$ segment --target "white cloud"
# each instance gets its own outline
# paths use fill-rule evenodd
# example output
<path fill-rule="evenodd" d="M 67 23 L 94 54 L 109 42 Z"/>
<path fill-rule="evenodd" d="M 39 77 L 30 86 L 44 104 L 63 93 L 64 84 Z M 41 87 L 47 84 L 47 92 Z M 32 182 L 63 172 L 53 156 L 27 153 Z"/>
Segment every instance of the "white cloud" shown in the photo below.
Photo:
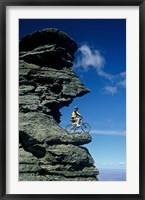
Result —
<path fill-rule="evenodd" d="M 95 51 L 91 50 L 91 48 L 87 45 L 85 44 L 81 46 L 78 50 L 81 54 L 81 57 L 78 58 L 76 65 L 76 67 L 80 67 L 84 69 L 86 71 L 88 71 L 89 68 L 92 67 L 96 69 L 96 71 L 99 71 L 103 68 L 104 64 L 104 59 L 103 57 L 98 50 L 93 50 Z"/>
<path fill-rule="evenodd" d="M 91 130 L 92 135 L 93 134 L 102 135 L 108 135 L 121 136 L 125 136 L 126 135 L 126 131 L 118 130 Z"/>
<path fill-rule="evenodd" d="M 109 166 L 115 167 L 119 167 L 120 166 L 125 167 L 126 165 L 126 163 L 124 162 L 97 162 L 96 165 L 99 166 L 106 166 L 111 167 Z"/>
<path fill-rule="evenodd" d="M 107 73 L 102 70 L 100 70 L 99 72 L 98 70 L 98 75 L 99 75 L 107 79 L 112 82 L 114 78 L 115 77 L 111 74 Z"/>
<path fill-rule="evenodd" d="M 121 72 L 120 74 L 116 75 L 117 83 L 117 85 L 121 87 L 126 88 L 126 72 Z"/>
<path fill-rule="evenodd" d="M 118 75 L 121 75 L 119 76 L 125 78 L 126 76 L 126 72 L 122 72 Z"/>
<path fill-rule="evenodd" d="M 106 94 L 111 94 L 113 95 L 117 93 L 118 92 L 118 88 L 121 87 L 125 88 L 126 86 L 126 72 L 122 72 L 118 74 L 114 75 L 106 72 L 104 70 L 105 60 L 103 56 L 100 52 L 99 50 L 93 49 L 86 44 L 83 44 L 78 50 L 79 54 L 80 53 L 76 60 L 76 62 L 74 66 L 74 68 L 78 68 L 84 70 L 86 73 L 90 68 L 94 68 L 99 76 L 100 76 L 107 79 L 107 80 L 111 82 L 112 86 L 108 86 L 104 87 Z"/>
<path fill-rule="evenodd" d="M 126 166 L 126 163 L 124 162 L 119 162 L 118 164 L 121 166 Z"/>
<path fill-rule="evenodd" d="M 106 86 L 105 88 L 104 86 L 104 91 L 109 94 L 112 94 L 113 95 L 117 93 L 117 87 L 115 86 Z"/>
<path fill-rule="evenodd" d="M 104 66 L 105 62 L 105 59 L 104 58 L 98 50 L 93 50 L 87 45 L 85 44 L 81 46 L 78 50 L 81 54 L 81 55 L 77 60 L 76 65 L 75 63 L 75 68 L 81 68 L 85 71 L 87 71 L 91 68 L 94 68 L 99 76 L 101 76 L 111 81 L 113 79 L 113 75 L 110 74 L 105 72 L 106 71 L 103 71 Z"/>
<path fill-rule="evenodd" d="M 118 85 L 124 87 L 122 88 L 126 88 L 126 78 L 122 80 L 118 83 Z"/>

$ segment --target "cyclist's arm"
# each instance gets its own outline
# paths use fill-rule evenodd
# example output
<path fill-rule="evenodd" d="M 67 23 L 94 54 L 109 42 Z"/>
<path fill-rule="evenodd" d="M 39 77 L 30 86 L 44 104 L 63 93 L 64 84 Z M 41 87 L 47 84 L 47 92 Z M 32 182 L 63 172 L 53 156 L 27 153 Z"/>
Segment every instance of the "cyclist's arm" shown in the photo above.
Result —
<path fill-rule="evenodd" d="M 81 117 L 83 116 L 81 114 L 77 112 L 77 115 Z"/>

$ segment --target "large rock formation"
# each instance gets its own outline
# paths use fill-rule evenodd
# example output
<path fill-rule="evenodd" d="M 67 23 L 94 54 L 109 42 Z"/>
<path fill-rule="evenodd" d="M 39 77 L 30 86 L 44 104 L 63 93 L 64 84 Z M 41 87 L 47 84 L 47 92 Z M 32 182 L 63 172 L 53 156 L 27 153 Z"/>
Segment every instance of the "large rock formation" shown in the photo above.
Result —
<path fill-rule="evenodd" d="M 89 133 L 75 134 L 67 134 L 65 130 L 58 125 L 60 121 L 61 114 L 59 110 L 64 106 L 68 106 L 74 98 L 88 93 L 89 91 L 80 81 L 75 73 L 69 68 L 73 65 L 74 53 L 77 49 L 76 43 L 65 33 L 56 29 L 44 29 L 44 30 L 36 32 L 31 35 L 26 36 L 20 40 L 19 49 L 20 49 L 19 78 L 19 140 L 20 144 L 19 149 L 19 180 L 23 181 L 62 181 L 97 181 L 98 170 L 94 167 L 94 161 L 89 152 L 86 148 L 81 146 L 81 145 L 89 143 L 92 139 Z"/>

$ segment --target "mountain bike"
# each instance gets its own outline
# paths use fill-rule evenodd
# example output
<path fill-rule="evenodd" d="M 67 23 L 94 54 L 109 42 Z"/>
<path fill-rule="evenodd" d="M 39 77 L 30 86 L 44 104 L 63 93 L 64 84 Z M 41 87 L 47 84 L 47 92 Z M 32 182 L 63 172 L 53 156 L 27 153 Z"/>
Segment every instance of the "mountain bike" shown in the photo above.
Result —
<path fill-rule="evenodd" d="M 71 120 L 72 124 L 67 125 L 65 129 L 67 133 L 71 134 L 69 133 L 75 133 L 80 132 L 80 129 L 82 133 L 82 131 L 85 132 L 90 132 L 91 128 L 90 124 L 89 124 L 85 122 L 84 123 L 82 117 L 80 120 L 79 126 L 78 128 L 77 124 L 74 123 L 73 125 L 73 121 L 74 122 L 71 118 L 70 122 Z"/>

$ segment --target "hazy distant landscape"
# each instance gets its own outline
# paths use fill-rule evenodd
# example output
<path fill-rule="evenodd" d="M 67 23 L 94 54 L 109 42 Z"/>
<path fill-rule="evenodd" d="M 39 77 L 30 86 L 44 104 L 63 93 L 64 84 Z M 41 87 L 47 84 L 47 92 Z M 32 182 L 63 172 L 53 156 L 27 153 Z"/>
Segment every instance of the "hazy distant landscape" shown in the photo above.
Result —
<path fill-rule="evenodd" d="M 126 170 L 124 169 L 99 169 L 99 171 L 100 173 L 98 177 L 99 181 L 126 181 Z"/>

